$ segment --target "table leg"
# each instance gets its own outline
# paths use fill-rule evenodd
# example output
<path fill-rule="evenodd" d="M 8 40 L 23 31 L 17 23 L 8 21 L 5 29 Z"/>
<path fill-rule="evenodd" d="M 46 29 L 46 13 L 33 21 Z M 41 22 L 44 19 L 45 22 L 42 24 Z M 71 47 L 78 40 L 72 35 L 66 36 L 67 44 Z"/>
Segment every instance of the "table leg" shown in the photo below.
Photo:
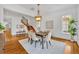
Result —
<path fill-rule="evenodd" d="M 42 36 L 42 49 L 44 49 L 44 41 Z"/>

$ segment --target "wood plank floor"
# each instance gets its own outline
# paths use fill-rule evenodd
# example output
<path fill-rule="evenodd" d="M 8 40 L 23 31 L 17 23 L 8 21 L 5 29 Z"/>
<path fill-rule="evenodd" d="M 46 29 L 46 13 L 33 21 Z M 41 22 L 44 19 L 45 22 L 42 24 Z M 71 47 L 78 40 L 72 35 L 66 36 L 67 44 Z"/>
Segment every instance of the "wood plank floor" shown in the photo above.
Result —
<path fill-rule="evenodd" d="M 20 40 L 28 37 L 25 37 L 25 35 L 18 35 L 20 36 L 15 36 L 11 38 L 11 40 L 6 42 L 4 49 L 4 54 L 27 54 L 27 53 L 24 49 L 19 43 L 18 40 Z"/>
<path fill-rule="evenodd" d="M 52 38 L 57 41 L 63 42 L 67 45 L 66 46 L 64 53 L 67 54 L 79 54 L 79 47 L 77 43 L 78 42 L 73 42 L 69 40 L 63 38 L 59 38 L 55 37 L 56 38 Z"/>
<path fill-rule="evenodd" d="M 17 35 L 19 36 L 14 36 L 7 38 L 10 40 L 5 43 L 4 50 L 0 51 L 0 53 L 7 54 L 25 54 L 29 53 L 25 51 L 23 47 L 19 44 L 18 40 L 20 40 L 24 38 L 28 38 L 24 35 Z M 67 54 L 79 54 L 79 47 L 76 42 L 72 42 L 68 40 L 61 38 L 53 37 L 52 40 L 61 41 L 59 42 L 63 42 L 67 45 L 66 46 L 64 53 Z M 10 36 L 8 33 L 7 37 L 9 35 Z M 9 33 L 10 33 L 10 32 L 9 31 Z"/>

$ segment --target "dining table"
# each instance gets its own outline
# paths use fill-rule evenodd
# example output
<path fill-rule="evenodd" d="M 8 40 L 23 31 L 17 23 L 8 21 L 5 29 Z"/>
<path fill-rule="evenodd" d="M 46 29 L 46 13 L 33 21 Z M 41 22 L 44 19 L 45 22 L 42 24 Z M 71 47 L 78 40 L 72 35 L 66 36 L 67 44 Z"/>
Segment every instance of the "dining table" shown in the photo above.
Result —
<path fill-rule="evenodd" d="M 42 49 L 44 49 L 44 38 L 48 35 L 49 31 L 39 31 L 41 32 L 37 32 L 36 35 L 36 36 L 40 36 L 42 40 L 41 42 L 42 46 Z"/>

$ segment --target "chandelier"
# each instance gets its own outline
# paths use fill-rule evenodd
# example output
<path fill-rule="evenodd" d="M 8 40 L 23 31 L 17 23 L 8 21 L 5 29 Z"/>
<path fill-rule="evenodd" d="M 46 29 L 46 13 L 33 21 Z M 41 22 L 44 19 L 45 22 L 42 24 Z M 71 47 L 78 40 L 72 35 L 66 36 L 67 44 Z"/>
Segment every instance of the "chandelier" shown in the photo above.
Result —
<path fill-rule="evenodd" d="M 37 12 L 37 16 L 35 16 L 35 18 L 36 22 L 40 22 L 42 17 L 41 15 L 40 17 L 40 12 L 39 8 L 40 4 L 37 4 L 38 9 Z"/>

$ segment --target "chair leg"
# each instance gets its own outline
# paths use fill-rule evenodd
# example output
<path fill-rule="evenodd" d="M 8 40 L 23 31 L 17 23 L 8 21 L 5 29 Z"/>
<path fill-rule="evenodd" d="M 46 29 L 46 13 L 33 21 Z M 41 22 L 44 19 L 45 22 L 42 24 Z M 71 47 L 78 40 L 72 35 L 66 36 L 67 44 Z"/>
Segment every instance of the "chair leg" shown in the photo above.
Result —
<path fill-rule="evenodd" d="M 48 50 L 48 42 L 46 42 L 46 46 Z"/>
<path fill-rule="evenodd" d="M 49 41 L 50 46 L 51 44 L 51 42 Z"/>
<path fill-rule="evenodd" d="M 30 37 L 28 40 L 29 43 L 30 39 Z"/>
<path fill-rule="evenodd" d="M 40 39 L 39 40 L 40 42 Z"/>
<path fill-rule="evenodd" d="M 36 49 L 36 45 L 37 41 L 35 41 L 35 47 Z"/>
<path fill-rule="evenodd" d="M 32 38 L 30 43 L 32 44 L 33 42 Z"/>
<path fill-rule="evenodd" d="M 41 46 L 43 42 L 40 40 L 39 41 Z"/>

